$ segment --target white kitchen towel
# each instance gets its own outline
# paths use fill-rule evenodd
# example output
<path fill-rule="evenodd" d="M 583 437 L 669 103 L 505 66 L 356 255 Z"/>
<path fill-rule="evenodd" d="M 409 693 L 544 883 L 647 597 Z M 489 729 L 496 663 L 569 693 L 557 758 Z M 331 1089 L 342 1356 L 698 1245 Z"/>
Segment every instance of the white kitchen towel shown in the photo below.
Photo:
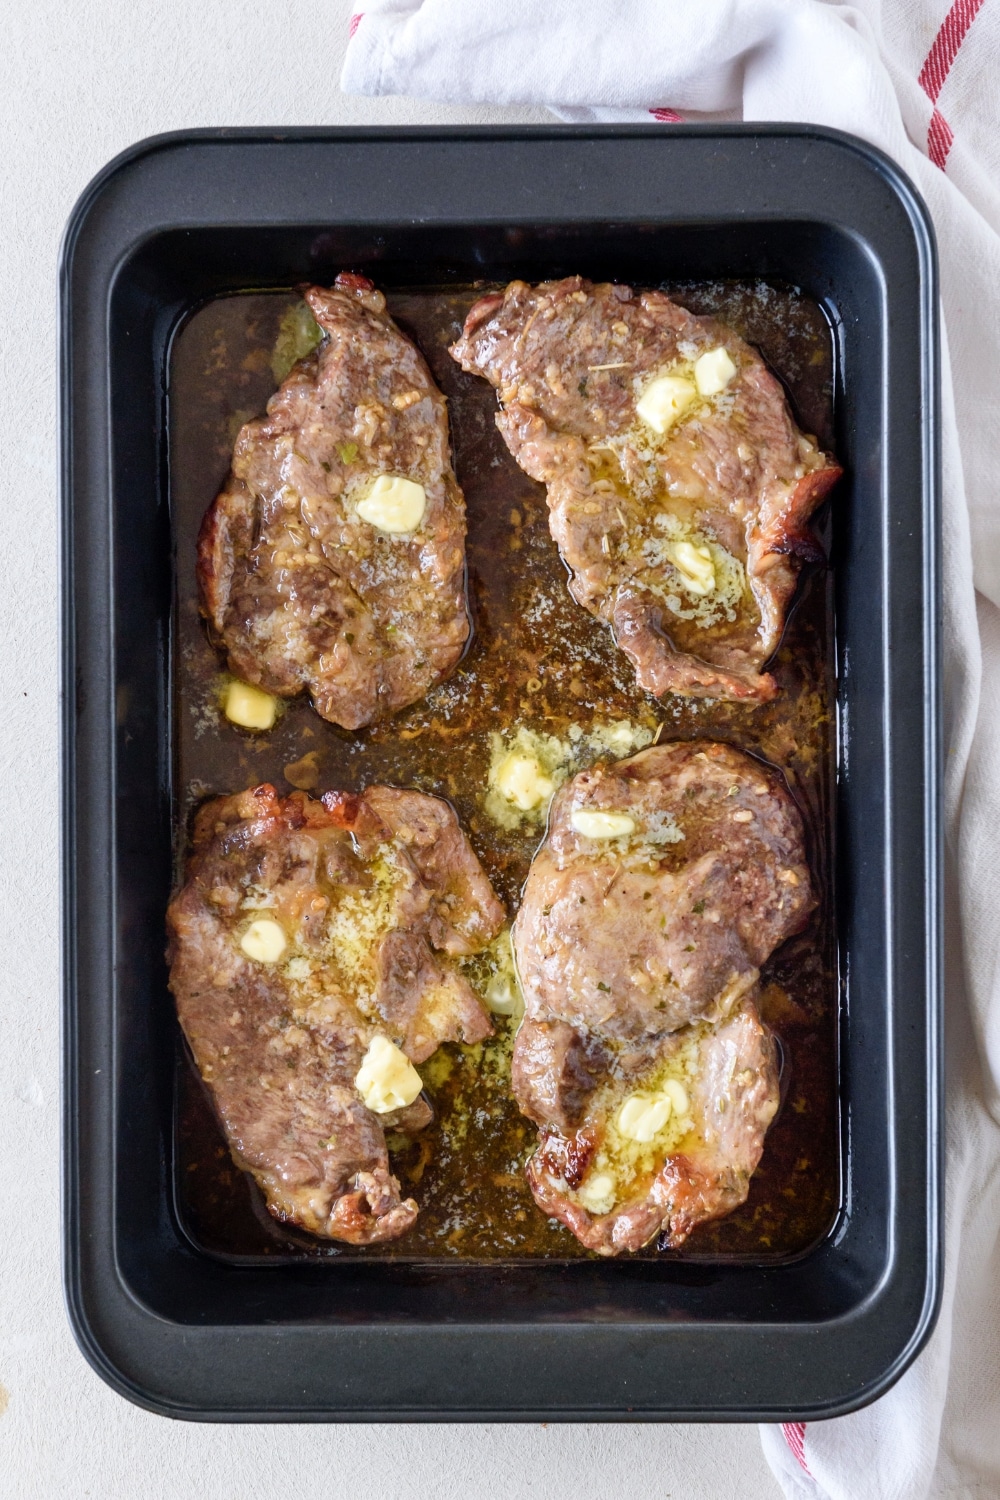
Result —
<path fill-rule="evenodd" d="M 916 1500 L 920 1497 L 1000 1497 L 1000 729 L 1000 482 L 995 477 L 1000 427 L 1000 0 L 896 0 L 859 0 L 854 6 L 800 0 L 360 0 L 341 82 L 346 93 L 395 94 L 453 103 L 544 104 L 565 121 L 647 122 L 656 130 L 683 119 L 812 122 L 860 135 L 892 155 L 916 182 L 934 217 L 940 251 L 944 345 L 944 540 L 948 860 L 948 1058 L 946 1274 L 942 1315 L 927 1347 L 890 1393 L 857 1414 L 827 1422 L 761 1428 L 765 1452 L 787 1496 L 842 1500 Z"/>

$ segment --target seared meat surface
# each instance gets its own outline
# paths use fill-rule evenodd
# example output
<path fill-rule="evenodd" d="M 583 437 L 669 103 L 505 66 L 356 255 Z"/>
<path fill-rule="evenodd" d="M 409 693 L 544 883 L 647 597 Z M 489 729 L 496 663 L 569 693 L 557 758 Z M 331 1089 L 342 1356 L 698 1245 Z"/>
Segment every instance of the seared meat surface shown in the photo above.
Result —
<path fill-rule="evenodd" d="M 541 1145 L 529 1165 L 529 1181 L 542 1210 L 566 1223 L 583 1243 L 606 1254 L 640 1247 L 662 1228 L 676 1246 L 697 1222 L 728 1212 L 744 1199 L 778 1100 L 774 1048 L 754 1005 L 761 965 L 782 942 L 803 927 L 814 905 L 799 815 L 781 778 L 763 765 L 727 745 L 695 740 L 657 746 L 612 766 L 599 765 L 567 782 L 552 803 L 547 837 L 531 867 L 512 937 L 527 1009 L 514 1052 L 513 1087 L 521 1109 L 541 1127 Z"/>
<path fill-rule="evenodd" d="M 234 1158 L 262 1187 L 272 1214 L 318 1234 L 360 1245 L 393 1238 L 405 1231 L 418 1213 L 389 1170 L 384 1129 L 415 1131 L 428 1123 L 432 1112 L 421 1094 L 398 1106 L 366 1107 L 357 1079 L 377 1047 L 404 1067 L 427 1059 L 444 1040 L 474 1042 L 491 1034 L 488 1016 L 455 960 L 483 949 L 501 928 L 504 913 L 450 807 L 432 796 L 378 786 L 361 795 L 328 792 L 320 802 L 298 792 L 282 800 L 268 784 L 207 803 L 198 813 L 186 880 L 168 908 L 170 979 L 181 1023 L 222 1121 Z"/>
<path fill-rule="evenodd" d="M 469 630 L 464 588 L 465 506 L 451 466 L 445 402 L 418 351 L 386 314 L 384 297 L 363 278 L 343 274 L 333 288 L 309 287 L 304 296 L 325 337 L 317 350 L 297 364 L 268 404 L 267 416 L 246 423 L 236 440 L 230 476 L 203 521 L 198 547 L 198 577 L 203 611 L 236 676 L 286 698 L 307 690 L 322 717 L 353 730 L 410 705 L 446 676 L 461 655 Z"/>
<path fill-rule="evenodd" d="M 519 969 L 529 1014 L 568 1021 L 602 1037 L 633 1042 L 722 1014 L 756 982 L 759 966 L 780 942 L 797 929 L 814 904 L 803 854 L 801 824 L 787 791 L 773 772 L 727 745 L 697 741 L 652 747 L 628 760 L 580 773 L 559 792 L 550 811 L 548 837 L 532 863 L 515 929 Z M 610 816 L 633 826 L 619 837 L 605 836 L 600 822 Z M 582 831 L 596 814 L 599 823 L 594 838 Z"/>
<path fill-rule="evenodd" d="M 761 669 L 777 647 L 802 560 L 821 556 L 807 522 L 842 470 L 795 426 L 781 386 L 757 353 L 724 324 L 689 313 L 658 291 L 635 294 L 629 287 L 570 278 L 533 287 L 518 281 L 473 305 L 452 355 L 467 372 L 483 375 L 497 388 L 502 408 L 496 422 L 514 458 L 529 475 L 546 485 L 552 533 L 572 574 L 570 590 L 579 603 L 611 625 L 617 642 L 633 662 L 639 686 L 659 696 L 667 692 L 699 697 L 767 700 L 775 695 L 775 680 Z"/>

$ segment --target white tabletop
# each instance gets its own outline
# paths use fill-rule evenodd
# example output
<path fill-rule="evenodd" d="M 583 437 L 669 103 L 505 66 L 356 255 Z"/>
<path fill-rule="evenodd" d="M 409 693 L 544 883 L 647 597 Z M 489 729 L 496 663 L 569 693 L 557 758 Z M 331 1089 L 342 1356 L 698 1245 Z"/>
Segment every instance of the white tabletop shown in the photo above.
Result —
<path fill-rule="evenodd" d="M 337 85 L 351 5 L 345 0 L 310 6 L 303 0 L 130 0 L 81 0 L 13 6 L 4 25 L 0 204 L 0 460 L 5 523 L 2 532 L 2 648 L 0 906 L 5 934 L 0 952 L 0 1196 L 5 1220 L 0 1239 L 0 1497 L 13 1499 L 238 1500 L 317 1492 L 332 1499 L 374 1494 L 381 1500 L 465 1500 L 480 1495 L 576 1500 L 616 1494 L 680 1500 L 773 1500 L 779 1491 L 763 1460 L 753 1426 L 532 1426 L 232 1427 L 173 1423 L 138 1410 L 107 1389 L 79 1355 L 65 1319 L 60 1286 L 58 1128 L 59 1082 L 57 661 L 56 264 L 62 226 L 87 181 L 116 153 L 145 136 L 186 126 L 531 121 L 549 118 L 536 110 L 447 109 L 400 99 L 372 101 L 343 97 Z"/>

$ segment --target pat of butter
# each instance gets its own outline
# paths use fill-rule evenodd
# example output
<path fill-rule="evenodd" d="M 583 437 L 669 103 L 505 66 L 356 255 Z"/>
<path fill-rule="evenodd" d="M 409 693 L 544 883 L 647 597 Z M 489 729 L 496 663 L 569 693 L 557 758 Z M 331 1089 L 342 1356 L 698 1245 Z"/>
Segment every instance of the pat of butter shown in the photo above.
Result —
<path fill-rule="evenodd" d="M 585 837 L 593 839 L 615 839 L 628 836 L 635 831 L 636 824 L 633 818 L 627 814 L 587 809 L 575 809 L 571 814 L 570 822 L 574 830 Z"/>
<path fill-rule="evenodd" d="M 277 699 L 259 688 L 238 680 L 232 680 L 228 686 L 224 703 L 224 713 L 230 721 L 242 727 L 255 730 L 269 730 L 274 726 L 277 710 Z"/>
<path fill-rule="evenodd" d="M 704 397 L 709 397 L 722 391 L 729 383 L 737 372 L 737 368 L 727 350 L 720 346 L 703 353 L 694 364 L 694 376 L 699 394 Z"/>
<path fill-rule="evenodd" d="M 539 762 L 534 757 L 522 752 L 512 751 L 505 758 L 497 769 L 495 783 L 498 791 L 521 811 L 530 811 L 538 807 L 552 795 L 554 788 L 553 782 L 544 772 Z"/>
<path fill-rule="evenodd" d="M 491 950 L 497 968 L 488 981 L 483 992 L 485 1003 L 491 1012 L 508 1017 L 521 1016 L 524 1011 L 524 1002 L 518 979 L 511 941 L 510 928 L 505 928 L 492 943 Z"/>
<path fill-rule="evenodd" d="M 687 1114 L 690 1107 L 688 1093 L 684 1086 L 679 1080 L 669 1079 L 663 1085 L 662 1092 L 669 1097 L 674 1111 L 679 1117 Z"/>
<path fill-rule="evenodd" d="M 602 1214 L 610 1212 L 614 1205 L 616 1194 L 615 1180 L 608 1173 L 597 1173 L 585 1180 L 578 1190 L 577 1195 L 578 1199 L 587 1210 L 595 1214 Z"/>
<path fill-rule="evenodd" d="M 701 596 L 707 595 L 714 590 L 716 583 L 715 569 L 710 549 L 705 545 L 694 544 L 688 541 L 678 541 L 667 547 L 667 554 L 677 570 L 685 587 L 689 592 Z"/>
<path fill-rule="evenodd" d="M 648 1143 L 654 1140 L 667 1123 L 673 1110 L 672 1099 L 665 1092 L 653 1096 L 638 1094 L 627 1099 L 620 1109 L 617 1122 L 620 1133 L 628 1139 L 641 1143 Z"/>
<path fill-rule="evenodd" d="M 378 1114 L 384 1114 L 413 1103 L 422 1090 L 422 1080 L 411 1062 L 402 1050 L 384 1036 L 376 1035 L 371 1041 L 355 1079 L 355 1084 L 366 1107 Z"/>
<path fill-rule="evenodd" d="M 645 389 L 636 406 L 636 411 L 641 420 L 659 434 L 664 434 L 683 414 L 696 399 L 697 387 L 693 381 L 683 376 L 663 375 L 653 380 Z"/>
<path fill-rule="evenodd" d="M 240 938 L 240 946 L 246 956 L 257 962 L 271 964 L 275 963 L 281 958 L 287 947 L 287 939 L 284 931 L 278 922 L 270 918 L 260 918 L 251 923 Z"/>
<path fill-rule="evenodd" d="M 491 1012 L 504 1016 L 512 1016 L 521 1014 L 524 1007 L 523 999 L 515 982 L 509 975 L 498 974 L 493 976 L 486 985 L 484 996 L 487 1006 Z"/>
<path fill-rule="evenodd" d="M 357 513 L 362 519 L 381 531 L 391 534 L 404 534 L 416 531 L 423 519 L 426 508 L 426 493 L 422 485 L 410 479 L 392 475 L 382 475 L 376 479 L 366 495 L 357 505 Z"/>

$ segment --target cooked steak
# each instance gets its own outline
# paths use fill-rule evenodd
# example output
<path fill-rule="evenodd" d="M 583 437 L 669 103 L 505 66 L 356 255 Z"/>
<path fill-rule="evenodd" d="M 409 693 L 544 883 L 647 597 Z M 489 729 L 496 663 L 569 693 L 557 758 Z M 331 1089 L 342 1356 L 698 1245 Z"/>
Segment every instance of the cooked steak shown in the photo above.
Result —
<path fill-rule="evenodd" d="M 495 937 L 504 914 L 449 805 L 427 795 L 382 786 L 357 794 L 327 793 L 320 802 L 299 791 L 284 799 L 266 785 L 207 803 L 197 816 L 186 880 L 168 909 L 170 980 L 183 1029 L 214 1100 L 236 1162 L 256 1177 L 273 1215 L 328 1237 L 361 1244 L 397 1237 L 415 1220 L 417 1205 L 401 1195 L 388 1163 L 384 1129 L 415 1130 L 427 1125 L 432 1113 L 422 1095 L 395 1104 L 384 1090 L 376 1112 L 363 1101 L 358 1075 L 389 1062 L 409 1074 L 445 1040 L 476 1042 L 492 1032 L 487 1014 L 452 957 L 477 952 Z"/>
<path fill-rule="evenodd" d="M 303 293 L 325 337 L 317 350 L 297 364 L 269 403 L 266 416 L 245 424 L 236 440 L 231 473 L 203 521 L 198 547 L 198 577 L 204 613 L 236 676 L 286 698 L 307 690 L 322 717 L 354 730 L 415 702 L 446 675 L 460 657 L 469 629 L 464 587 L 465 504 L 451 467 L 445 402 L 419 353 L 386 314 L 384 297 L 363 277 L 341 275 L 332 289 L 311 286 Z"/>
<path fill-rule="evenodd" d="M 582 1242 L 605 1253 L 638 1248 L 662 1227 L 677 1245 L 697 1222 L 726 1213 L 744 1198 L 777 1102 L 773 1046 L 753 1003 L 761 965 L 780 943 L 802 928 L 814 906 L 799 814 L 781 778 L 760 763 L 724 744 L 698 740 L 655 746 L 623 762 L 582 772 L 561 788 L 551 807 L 547 837 L 531 866 L 512 937 L 526 1006 L 514 1053 L 513 1087 L 521 1109 L 541 1127 L 541 1145 L 529 1167 L 529 1179 L 541 1208 L 566 1222 Z"/>
<path fill-rule="evenodd" d="M 775 680 L 761 669 L 777 647 L 802 560 L 822 555 L 807 522 L 842 470 L 793 422 L 782 388 L 757 353 L 726 326 L 711 318 L 694 316 L 662 294 L 572 278 L 532 287 L 518 280 L 473 305 L 452 355 L 466 371 L 486 376 L 500 393 L 498 426 L 514 458 L 530 476 L 546 484 L 552 533 L 572 574 L 570 589 L 578 602 L 611 625 L 618 643 L 634 663 L 639 686 L 653 693 L 765 701 L 776 694 Z"/>

